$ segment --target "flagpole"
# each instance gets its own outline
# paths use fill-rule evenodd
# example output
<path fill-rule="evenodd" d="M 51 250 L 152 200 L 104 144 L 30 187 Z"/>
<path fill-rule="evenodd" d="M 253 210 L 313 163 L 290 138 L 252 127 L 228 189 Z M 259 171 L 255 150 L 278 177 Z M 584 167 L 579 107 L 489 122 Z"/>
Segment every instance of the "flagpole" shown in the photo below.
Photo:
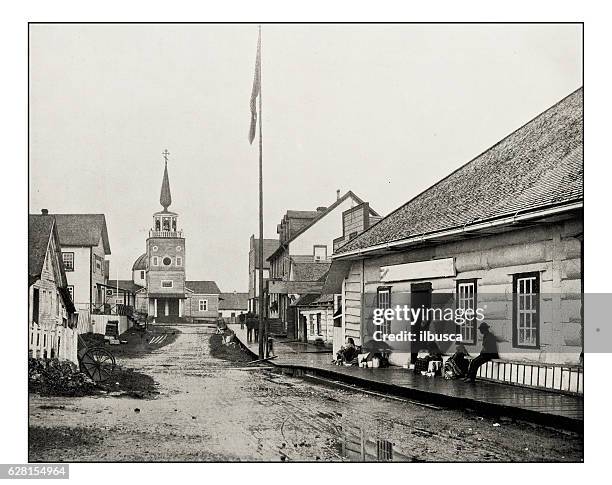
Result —
<path fill-rule="evenodd" d="M 264 305 L 265 301 L 264 294 L 263 269 L 264 263 L 263 258 L 264 254 L 263 245 L 264 247 L 263 232 L 263 174 L 262 151 L 262 108 L 261 55 L 261 26 L 259 26 L 259 117 L 259 209 L 259 299 L 259 358 L 263 359 L 267 356 L 264 355 L 265 342 L 267 342 L 267 335 L 264 318 Z"/>

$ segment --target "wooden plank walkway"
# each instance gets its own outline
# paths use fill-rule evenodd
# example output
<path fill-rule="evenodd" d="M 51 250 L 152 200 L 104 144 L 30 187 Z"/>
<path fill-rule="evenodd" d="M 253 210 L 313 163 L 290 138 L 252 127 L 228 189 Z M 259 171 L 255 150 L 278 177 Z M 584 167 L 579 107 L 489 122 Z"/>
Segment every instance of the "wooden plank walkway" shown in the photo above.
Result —
<path fill-rule="evenodd" d="M 474 409 L 481 413 L 511 416 L 544 424 L 576 430 L 583 431 L 584 411 L 584 401 L 582 397 L 505 384 L 479 380 L 475 384 L 465 383 L 461 380 L 448 380 L 417 375 L 406 369 L 395 367 L 379 369 L 338 366 L 331 364 L 332 357 L 330 353 L 298 352 L 295 348 L 278 341 L 275 344 L 275 352 L 278 358 L 271 362 L 276 366 L 300 371 L 299 373 L 315 375 L 352 384 L 369 389 L 455 408 Z M 240 325 L 229 325 L 235 332 L 239 340 L 253 352 L 257 354 L 257 344 L 247 344 L 246 339 L 246 330 L 240 329 Z"/>

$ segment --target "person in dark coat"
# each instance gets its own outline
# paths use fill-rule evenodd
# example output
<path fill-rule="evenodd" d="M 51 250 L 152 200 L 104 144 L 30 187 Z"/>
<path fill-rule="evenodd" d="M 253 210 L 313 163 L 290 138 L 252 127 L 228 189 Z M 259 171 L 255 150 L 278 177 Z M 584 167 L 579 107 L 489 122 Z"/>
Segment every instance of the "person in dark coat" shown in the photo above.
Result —
<path fill-rule="evenodd" d="M 357 349 L 353 338 L 347 336 L 346 343 L 338 352 L 336 358 L 336 363 L 345 363 L 343 362 L 350 363 L 357 355 Z"/>
<path fill-rule="evenodd" d="M 457 377 L 462 377 L 466 376 L 468 370 L 469 364 L 469 354 L 463 344 L 457 344 L 455 352 L 448 360 L 454 363 L 457 369 L 460 373 Z"/>
<path fill-rule="evenodd" d="M 497 346 L 497 340 L 494 334 L 489 331 L 489 326 L 486 322 L 482 322 L 479 327 L 480 332 L 483 336 L 482 349 L 479 355 L 472 360 L 469 365 L 466 378 L 463 381 L 470 382 L 475 382 L 477 371 L 480 366 L 493 359 L 499 358 Z"/>

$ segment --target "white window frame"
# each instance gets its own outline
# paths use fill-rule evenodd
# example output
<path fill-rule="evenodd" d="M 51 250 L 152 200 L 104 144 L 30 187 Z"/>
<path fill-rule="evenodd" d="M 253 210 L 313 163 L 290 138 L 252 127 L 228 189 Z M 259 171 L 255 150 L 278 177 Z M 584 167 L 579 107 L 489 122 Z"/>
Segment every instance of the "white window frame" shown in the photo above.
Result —
<path fill-rule="evenodd" d="M 313 248 L 313 258 L 315 262 L 322 261 L 326 261 L 327 259 L 327 246 L 325 245 L 314 245 Z M 324 253 L 323 257 L 317 257 L 317 250 L 324 251 Z"/>
<path fill-rule="evenodd" d="M 514 310 L 515 314 L 515 318 L 513 322 L 514 332 L 514 341 L 515 347 L 522 348 L 539 348 L 540 318 L 538 300 L 539 296 L 538 292 L 540 275 L 537 274 L 516 275 L 515 287 L 516 291 Z"/>
<path fill-rule="evenodd" d="M 69 293 L 70 293 L 71 300 L 74 304 L 74 286 L 72 285 L 68 285 L 67 288 Z"/>
<path fill-rule="evenodd" d="M 386 286 L 377 288 L 377 308 L 383 309 L 387 309 L 391 308 L 391 287 Z M 391 321 L 385 319 L 383 323 L 380 327 L 381 332 L 387 334 L 391 333 Z"/>
<path fill-rule="evenodd" d="M 208 300 L 206 299 L 200 299 L 198 303 L 198 311 L 202 312 L 203 311 L 208 311 Z"/>
<path fill-rule="evenodd" d="M 66 272 L 73 272 L 74 270 L 74 252 L 62 252 L 62 261 Z M 66 257 L 69 256 L 70 258 L 70 264 L 71 262 L 70 268 L 67 264 Z"/>
<path fill-rule="evenodd" d="M 157 256 L 153 256 L 152 259 L 152 266 L 158 266 L 159 264 L 159 257 Z"/>
<path fill-rule="evenodd" d="M 182 257 L 178 256 L 176 258 L 176 265 L 178 266 L 182 266 Z"/>
<path fill-rule="evenodd" d="M 173 280 L 161 280 L 161 287 L 164 288 L 173 288 Z M 166 284 L 169 283 L 169 285 Z"/>
<path fill-rule="evenodd" d="M 457 283 L 457 309 L 471 309 L 475 312 L 476 310 L 477 298 L 477 285 L 476 280 L 467 280 L 463 281 L 459 280 Z M 475 344 L 477 339 L 476 324 L 475 315 L 469 321 L 467 320 L 462 324 L 457 326 L 464 343 L 469 344 Z"/>

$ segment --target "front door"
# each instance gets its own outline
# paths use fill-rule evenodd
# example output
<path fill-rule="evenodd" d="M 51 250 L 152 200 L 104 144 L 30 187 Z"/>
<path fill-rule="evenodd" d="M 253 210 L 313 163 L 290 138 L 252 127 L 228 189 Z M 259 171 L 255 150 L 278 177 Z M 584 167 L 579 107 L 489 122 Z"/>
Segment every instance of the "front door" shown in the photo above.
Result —
<path fill-rule="evenodd" d="M 179 300 L 177 299 L 168 299 L 167 301 L 168 307 L 168 311 L 167 315 L 170 316 L 174 316 L 178 317 L 179 315 Z"/>
<path fill-rule="evenodd" d="M 411 285 L 411 306 L 414 310 L 421 308 L 424 310 L 431 308 L 432 300 L 432 284 L 428 282 L 426 283 L 416 283 Z M 419 312 L 419 318 L 415 322 L 413 333 L 414 331 L 417 337 L 416 341 L 411 344 L 411 363 L 415 363 L 419 350 L 427 348 L 427 342 L 420 342 L 420 332 L 428 329 L 430 324 L 429 320 L 423 317 L 423 312 Z"/>

